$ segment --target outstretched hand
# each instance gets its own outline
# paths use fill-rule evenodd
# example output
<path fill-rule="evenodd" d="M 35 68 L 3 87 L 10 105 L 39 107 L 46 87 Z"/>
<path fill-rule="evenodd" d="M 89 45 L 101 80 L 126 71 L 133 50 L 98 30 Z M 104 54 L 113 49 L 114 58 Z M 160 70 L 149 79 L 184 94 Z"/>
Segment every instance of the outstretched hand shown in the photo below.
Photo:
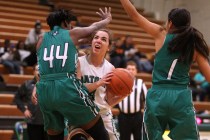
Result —
<path fill-rule="evenodd" d="M 104 11 L 100 8 L 99 7 L 99 12 L 95 12 L 103 19 L 101 20 L 108 19 L 111 21 L 112 19 L 111 11 L 111 7 L 110 6 L 107 10 L 107 7 L 105 7 L 105 11 Z"/>

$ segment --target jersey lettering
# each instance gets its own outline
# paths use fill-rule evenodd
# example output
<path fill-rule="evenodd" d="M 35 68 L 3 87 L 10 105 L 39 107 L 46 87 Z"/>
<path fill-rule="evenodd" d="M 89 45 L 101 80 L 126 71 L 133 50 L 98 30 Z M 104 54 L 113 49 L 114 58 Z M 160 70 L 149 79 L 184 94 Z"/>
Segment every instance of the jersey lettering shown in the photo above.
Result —
<path fill-rule="evenodd" d="M 83 83 L 93 83 L 98 81 L 101 79 L 99 77 L 91 75 L 83 75 L 81 80 L 82 80 Z"/>
<path fill-rule="evenodd" d="M 56 49 L 56 54 L 55 58 L 57 59 L 61 59 L 63 60 L 62 63 L 62 67 L 64 67 L 68 56 L 67 57 L 68 47 L 68 43 L 65 43 L 65 46 L 63 55 L 60 55 L 60 46 L 57 46 Z M 47 48 L 44 49 L 44 53 L 43 60 L 45 61 L 49 61 L 50 65 L 50 68 L 53 68 L 53 62 L 54 58 L 53 54 L 54 50 L 54 45 L 52 45 L 50 49 L 50 54 L 51 55 L 47 56 L 47 52 L 48 52 Z"/>
<path fill-rule="evenodd" d="M 54 49 L 54 45 L 52 45 L 50 49 L 52 49 L 50 51 L 50 55 L 51 56 L 47 57 L 47 48 L 44 49 L 44 58 L 43 56 L 44 61 L 49 61 L 50 65 L 50 69 L 51 68 L 53 67 L 53 63 L 52 63 L 54 58 L 53 53 Z"/>
<path fill-rule="evenodd" d="M 90 75 L 84 75 L 81 77 L 81 81 L 84 83 L 93 83 L 98 81 L 102 78 L 96 76 Z M 105 88 L 105 84 L 104 86 L 101 86 Z"/>

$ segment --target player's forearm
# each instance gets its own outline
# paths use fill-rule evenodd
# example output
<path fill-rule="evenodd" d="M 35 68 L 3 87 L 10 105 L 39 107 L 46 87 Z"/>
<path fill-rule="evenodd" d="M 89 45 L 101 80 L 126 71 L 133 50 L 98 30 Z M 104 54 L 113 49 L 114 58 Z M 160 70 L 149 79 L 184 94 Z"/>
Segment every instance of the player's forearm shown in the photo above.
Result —
<path fill-rule="evenodd" d="M 106 25 L 108 25 L 111 21 L 112 20 L 111 17 L 109 18 L 107 18 L 98 22 L 93 23 L 91 26 L 93 30 L 98 30 L 102 28 L 106 27 Z"/>
<path fill-rule="evenodd" d="M 85 85 L 89 92 L 93 92 L 94 91 L 99 87 L 102 85 L 98 82 L 93 82 L 95 83 L 86 83 Z"/>
<path fill-rule="evenodd" d="M 114 96 L 116 97 L 108 98 L 106 99 L 107 103 L 112 107 L 113 107 L 123 100 L 125 97 L 126 96 Z"/>
<path fill-rule="evenodd" d="M 130 17 L 134 20 L 135 20 L 135 17 L 140 14 L 138 12 L 136 9 L 130 1 L 131 0 L 120 0 L 121 3 L 126 12 L 129 16 Z"/>

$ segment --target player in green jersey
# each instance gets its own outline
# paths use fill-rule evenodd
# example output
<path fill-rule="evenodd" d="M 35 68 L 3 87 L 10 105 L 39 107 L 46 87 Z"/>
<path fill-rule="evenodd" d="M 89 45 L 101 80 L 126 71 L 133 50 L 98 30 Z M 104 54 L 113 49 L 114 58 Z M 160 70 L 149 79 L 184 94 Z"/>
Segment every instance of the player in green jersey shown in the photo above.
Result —
<path fill-rule="evenodd" d="M 157 140 L 162 140 L 162 136 L 168 124 L 170 130 L 169 137 L 174 140 L 198 140 L 199 138 L 198 130 L 196 125 L 194 107 L 193 107 L 191 91 L 188 87 L 189 83 L 189 72 L 191 64 L 195 61 L 204 75 L 206 80 L 210 82 L 210 69 L 208 57 L 209 55 L 209 50 L 202 34 L 198 30 L 191 26 L 191 20 L 190 13 L 186 9 L 178 8 L 173 9 L 169 12 L 166 28 L 161 27 L 161 26 L 151 22 L 137 12 L 135 8 L 129 0 L 120 0 L 122 5 L 129 16 L 135 22 L 149 34 L 154 38 L 155 42 L 156 58 L 155 56 L 152 83 L 153 83 L 151 88 L 148 92 L 146 99 L 146 105 L 144 117 L 145 136 L 144 139 Z"/>
<path fill-rule="evenodd" d="M 90 36 L 92 32 L 104 27 L 112 20 L 111 12 L 111 8 L 105 8 L 105 12 L 101 9 L 97 12 L 100 16 L 102 20 L 94 23 L 87 27 L 79 27 L 71 29 L 70 23 L 73 17 L 73 15 L 71 11 L 61 9 L 53 12 L 48 15 L 47 19 L 47 23 L 51 30 L 40 37 L 37 46 L 37 53 L 40 77 L 40 82 L 36 84 L 37 89 L 38 101 L 42 112 L 44 117 L 44 125 L 47 132 L 50 140 L 63 140 L 63 131 L 65 126 L 64 121 L 64 116 L 71 125 L 77 126 L 82 128 L 88 133 L 96 140 L 108 140 L 109 137 L 103 123 L 102 119 L 98 113 L 98 109 L 90 98 L 89 99 L 87 88 L 82 84 L 80 80 L 76 78 L 76 71 L 77 67 L 78 57 L 76 46 L 81 40 Z"/>

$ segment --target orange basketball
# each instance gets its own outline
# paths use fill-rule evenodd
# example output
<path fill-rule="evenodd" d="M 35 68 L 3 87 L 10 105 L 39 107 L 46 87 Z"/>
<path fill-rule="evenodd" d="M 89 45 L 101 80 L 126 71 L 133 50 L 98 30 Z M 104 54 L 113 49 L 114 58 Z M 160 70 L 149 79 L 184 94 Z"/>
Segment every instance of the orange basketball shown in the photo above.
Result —
<path fill-rule="evenodd" d="M 110 84 L 109 83 L 108 88 L 113 94 L 120 95 L 129 95 L 131 93 L 134 81 L 134 78 L 127 69 L 119 68 L 115 68 L 117 69 L 114 69 Z"/>

